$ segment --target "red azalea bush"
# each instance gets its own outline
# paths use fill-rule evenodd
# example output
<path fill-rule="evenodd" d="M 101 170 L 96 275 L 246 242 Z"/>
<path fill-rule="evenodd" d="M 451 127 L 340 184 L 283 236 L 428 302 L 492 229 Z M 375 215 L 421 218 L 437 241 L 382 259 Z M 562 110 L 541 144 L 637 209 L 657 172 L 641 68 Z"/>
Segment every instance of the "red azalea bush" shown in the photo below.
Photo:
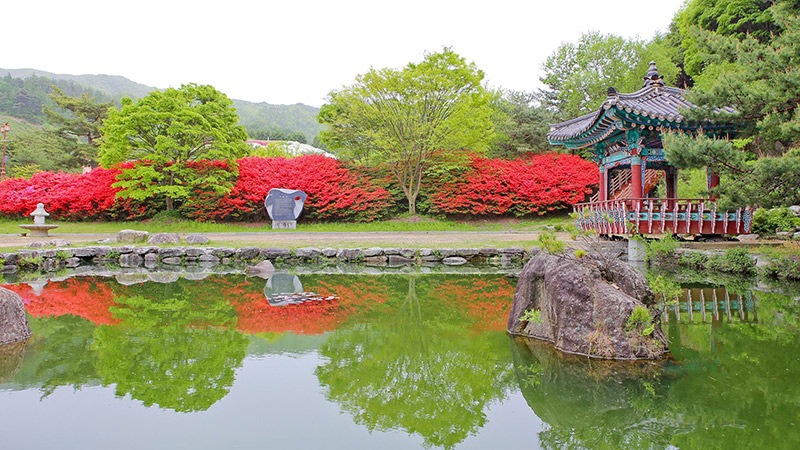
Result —
<path fill-rule="evenodd" d="M 198 188 L 179 208 L 184 217 L 201 221 L 263 221 L 268 219 L 262 202 L 271 188 L 301 189 L 309 195 L 302 215 L 310 220 L 355 221 L 367 222 L 388 216 L 399 201 L 384 186 L 392 186 L 384 171 L 349 168 L 339 161 L 319 155 L 308 155 L 295 158 L 273 158 L 247 157 L 237 161 L 238 169 L 222 161 L 200 161 L 186 165 L 203 177 L 213 171 L 216 178 L 234 181 L 234 186 L 228 194 L 221 194 L 210 188 Z M 458 214 L 474 216 L 511 214 L 522 216 L 534 213 L 541 214 L 581 201 L 596 183 L 596 166 L 575 155 L 531 155 L 515 160 L 473 158 L 467 169 L 458 169 L 455 176 L 433 172 L 433 180 L 425 185 L 418 203 L 420 209 L 442 214 Z M 165 205 L 162 197 L 140 201 L 115 197 L 119 189 L 112 186 L 122 167 L 112 169 L 97 168 L 85 174 L 41 172 L 28 179 L 11 179 L 0 182 L 0 216 L 27 218 L 39 203 L 44 203 L 53 220 L 137 220 L 150 217 Z"/>
<path fill-rule="evenodd" d="M 267 220 L 267 215 L 263 203 L 271 188 L 300 189 L 309 195 L 302 216 L 313 220 L 370 221 L 386 216 L 391 202 L 389 193 L 369 178 L 358 177 L 337 160 L 319 155 L 307 155 L 294 158 L 271 158 L 249 157 L 238 160 L 239 176 L 232 190 L 225 196 L 210 191 L 196 190 L 196 196 L 185 202 L 181 209 L 185 216 L 202 221 L 239 220 Z"/>
<path fill-rule="evenodd" d="M 597 182 L 597 166 L 575 155 L 559 154 L 528 155 L 512 160 L 473 158 L 468 170 L 458 181 L 436 185 L 430 199 L 432 212 L 478 216 L 511 214 L 523 216 L 535 213 L 540 215 L 584 200 Z"/>
<path fill-rule="evenodd" d="M 120 171 L 101 168 L 97 168 L 89 172 L 81 174 L 69 173 L 38 172 L 29 179 L 15 178 L 0 182 L 0 214 L 12 217 L 26 217 L 35 209 L 37 203 L 44 203 L 46 208 L 52 219 L 67 220 L 94 220 L 113 219 L 130 220 L 149 216 L 155 212 L 153 204 L 127 199 L 116 199 L 116 193 L 120 190 L 111 186 Z"/>

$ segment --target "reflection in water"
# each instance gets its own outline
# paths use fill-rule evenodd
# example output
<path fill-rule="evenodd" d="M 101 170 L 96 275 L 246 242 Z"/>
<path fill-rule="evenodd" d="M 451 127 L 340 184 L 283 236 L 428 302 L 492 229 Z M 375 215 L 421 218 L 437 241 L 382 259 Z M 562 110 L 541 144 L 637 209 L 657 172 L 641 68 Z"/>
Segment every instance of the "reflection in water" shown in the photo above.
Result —
<path fill-rule="evenodd" d="M 537 415 L 551 427 L 539 435 L 541 445 L 546 448 L 681 448 L 796 448 L 800 440 L 800 359 L 800 302 L 777 294 L 758 293 L 757 297 L 743 295 L 742 309 L 748 309 L 746 298 L 754 299 L 753 312 L 757 303 L 759 323 L 750 321 L 753 315 L 734 316 L 732 322 L 727 322 L 724 310 L 716 316 L 712 305 L 706 305 L 706 323 L 701 322 L 702 312 L 695 311 L 695 322 L 688 322 L 685 309 L 682 321 L 672 320 L 663 326 L 669 338 L 672 358 L 658 363 L 639 364 L 585 360 L 556 353 L 546 344 L 518 339 L 512 346 L 515 369 L 522 394 Z"/>
<path fill-rule="evenodd" d="M 487 428 L 487 415 L 509 396 L 522 396 L 547 429 L 532 436 L 516 429 L 520 448 L 537 443 L 544 448 L 796 448 L 800 435 L 800 301 L 774 294 L 736 294 L 717 289 L 692 290 L 689 299 L 676 303 L 664 327 L 674 357 L 653 363 L 593 361 L 559 354 L 547 344 L 509 339 L 503 332 L 514 289 L 513 282 L 503 277 L 448 275 L 359 276 L 302 275 L 303 288 L 338 300 L 273 307 L 265 298 L 264 281 L 235 276 L 211 276 L 205 280 L 123 285 L 109 280 L 87 277 L 47 283 L 39 296 L 27 285 L 8 286 L 25 298 L 34 335 L 24 346 L 0 348 L 0 395 L 15 390 L 37 389 L 45 398 L 61 386 L 75 387 L 74 402 L 80 403 L 81 387 L 111 385 L 121 402 L 129 399 L 179 415 L 183 424 L 208 416 L 229 392 L 238 390 L 248 396 L 261 387 L 241 384 L 240 371 L 247 370 L 246 357 L 259 358 L 277 342 L 292 342 L 279 350 L 282 355 L 304 354 L 313 363 L 297 376 L 311 379 L 324 410 L 343 411 L 348 422 L 375 433 L 399 430 L 419 438 L 426 447 L 456 448 Z M 320 412 L 319 421 L 334 420 Z M 129 407 L 133 421 L 139 409 Z"/>
<path fill-rule="evenodd" d="M 437 279 L 410 277 L 394 277 L 393 286 L 397 292 L 379 313 L 334 331 L 320 350 L 328 362 L 318 368 L 316 372 L 321 384 L 326 388 L 328 398 L 336 402 L 360 424 L 372 431 L 398 429 L 421 435 L 427 445 L 451 448 L 486 424 L 485 409 L 492 402 L 504 398 L 514 383 L 508 353 L 498 352 L 506 338 L 501 332 L 494 331 L 465 336 L 464 331 L 472 328 L 476 317 L 466 305 L 493 307 L 491 294 L 500 290 L 509 295 L 508 281 L 500 279 L 493 292 L 485 292 L 486 296 L 461 297 L 469 283 L 452 283 L 453 290 L 442 291 Z M 509 305 L 507 296 L 502 306 L 506 310 Z M 441 296 L 436 302 L 429 301 L 437 294 Z"/>

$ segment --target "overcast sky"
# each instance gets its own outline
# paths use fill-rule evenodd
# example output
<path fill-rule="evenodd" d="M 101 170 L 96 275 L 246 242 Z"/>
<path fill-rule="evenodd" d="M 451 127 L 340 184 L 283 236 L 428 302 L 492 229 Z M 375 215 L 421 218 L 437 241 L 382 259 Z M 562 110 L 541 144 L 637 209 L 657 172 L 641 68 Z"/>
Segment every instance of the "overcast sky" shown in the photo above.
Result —
<path fill-rule="evenodd" d="M 205 0 L 185 1 L 34 0 L 5 2 L 0 10 L 0 68 L 33 68 L 57 73 L 121 75 L 140 83 L 163 88 L 192 82 L 212 85 L 232 98 L 277 104 L 303 103 L 320 107 L 328 92 L 353 82 L 355 77 L 371 68 L 401 67 L 409 62 L 421 60 L 425 51 L 439 51 L 446 45 L 482 69 L 490 86 L 529 91 L 540 87 L 541 63 L 563 42 L 575 41 L 587 30 L 649 39 L 657 31 L 665 31 L 684 0 L 649 2 L 638 0 L 604 1 L 580 0 L 537 1 L 509 0 L 468 1 L 408 0 L 389 2 L 376 0 L 280 1 Z"/>

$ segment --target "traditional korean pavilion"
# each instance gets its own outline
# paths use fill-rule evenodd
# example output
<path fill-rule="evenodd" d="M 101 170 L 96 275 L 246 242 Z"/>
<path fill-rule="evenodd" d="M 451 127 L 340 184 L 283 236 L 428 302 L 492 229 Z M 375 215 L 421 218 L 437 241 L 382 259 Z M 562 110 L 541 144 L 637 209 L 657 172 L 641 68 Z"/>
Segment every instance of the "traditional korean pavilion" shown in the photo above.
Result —
<path fill-rule="evenodd" d="M 735 211 L 717 211 L 715 198 L 693 199 L 678 198 L 677 185 L 678 170 L 666 161 L 661 138 L 662 132 L 667 131 L 696 134 L 700 131 L 715 137 L 734 137 L 737 128 L 733 123 L 695 122 L 685 120 L 679 110 L 697 107 L 684 99 L 684 89 L 666 86 L 658 72 L 655 62 L 651 62 L 641 90 L 629 94 L 619 93 L 613 88 L 608 88 L 608 97 L 597 111 L 561 123 L 553 124 L 547 138 L 552 145 L 564 145 L 567 149 L 590 149 L 599 168 L 599 192 L 588 202 L 575 205 L 579 226 L 586 230 L 593 230 L 602 235 L 621 234 L 685 234 L 704 235 L 749 233 L 752 220 L 752 211 L 741 208 Z M 708 191 L 719 185 L 719 175 L 708 172 Z M 657 193 L 655 188 L 665 179 L 665 192 Z M 721 111 L 734 113 L 733 108 L 725 107 Z"/>

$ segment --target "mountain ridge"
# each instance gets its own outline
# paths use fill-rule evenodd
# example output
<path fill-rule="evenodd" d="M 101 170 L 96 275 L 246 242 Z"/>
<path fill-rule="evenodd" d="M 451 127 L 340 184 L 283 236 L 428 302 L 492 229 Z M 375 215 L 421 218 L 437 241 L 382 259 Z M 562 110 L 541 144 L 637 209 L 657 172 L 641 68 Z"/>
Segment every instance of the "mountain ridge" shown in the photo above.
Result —
<path fill-rule="evenodd" d="M 310 143 L 324 127 L 315 120 L 320 108 L 300 103 L 290 104 L 272 104 L 265 102 L 255 102 L 239 99 L 231 99 L 240 117 L 240 124 L 246 128 L 251 136 L 280 133 L 286 134 L 293 133 L 302 133 Z M 26 79 L 34 76 L 54 80 L 67 81 L 79 84 L 90 90 L 105 94 L 117 101 L 123 97 L 142 98 L 152 91 L 160 88 L 150 86 L 133 81 L 121 75 L 93 74 L 72 75 L 55 73 L 33 68 L 11 69 L 0 68 L 0 77 L 10 77 L 16 79 Z"/>

